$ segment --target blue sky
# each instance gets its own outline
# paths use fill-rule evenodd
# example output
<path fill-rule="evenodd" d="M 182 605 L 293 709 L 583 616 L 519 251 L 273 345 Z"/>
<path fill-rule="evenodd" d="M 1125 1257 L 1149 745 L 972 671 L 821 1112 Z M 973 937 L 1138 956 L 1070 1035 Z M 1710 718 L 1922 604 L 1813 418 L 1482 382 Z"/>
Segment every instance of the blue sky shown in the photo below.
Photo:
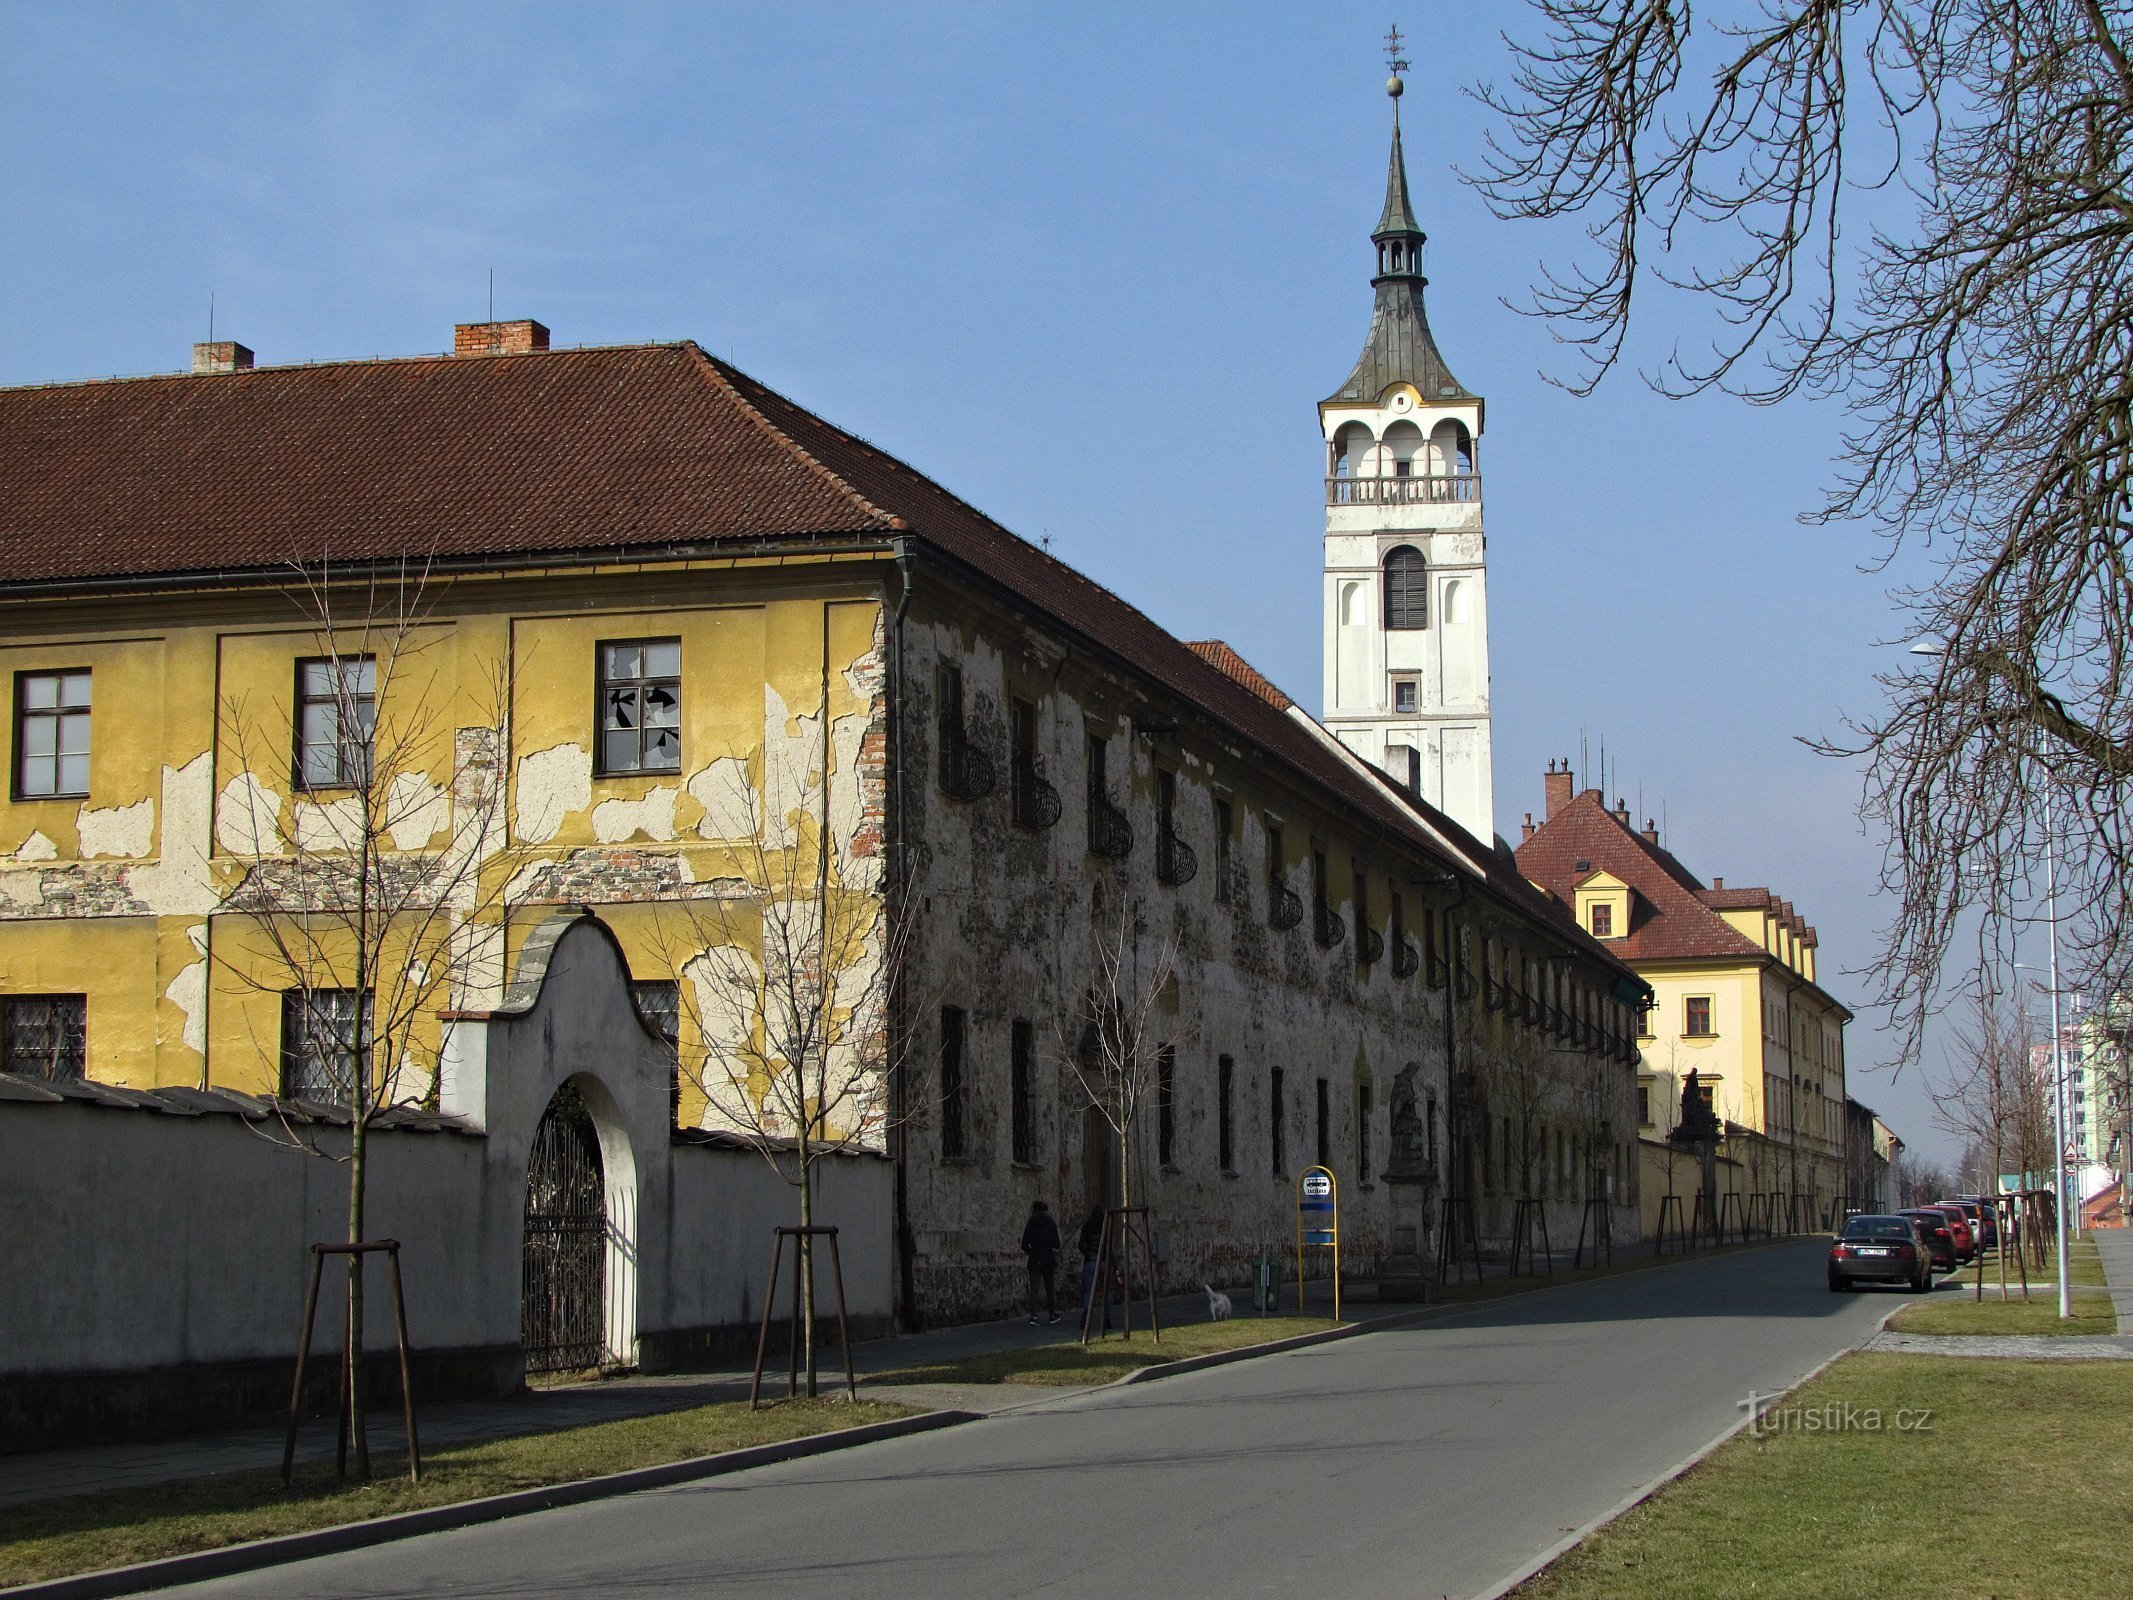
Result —
<path fill-rule="evenodd" d="M 1539 264 L 1575 249 L 1574 231 L 1496 222 L 1450 169 L 1477 164 L 1487 115 L 1461 88 L 1503 70 L 1511 6 L 984 6 L 0 4 L 2 384 L 179 369 L 208 323 L 275 362 L 436 351 L 485 310 L 492 268 L 499 317 L 537 316 L 563 345 L 690 337 L 931 474 L 1191 638 L 1220 635 L 1309 705 L 1319 701 L 1320 450 L 1314 410 L 1361 348 L 1389 122 L 1379 38 L 1395 17 L 1409 36 L 1408 151 L 1416 208 L 1429 232 L 1430 315 L 1452 370 L 1484 397 L 1498 827 L 1514 838 L 1549 756 L 1607 753 L 1610 789 L 1655 818 L 1692 869 L 1781 891 L 1820 929 L 1824 985 L 1851 1002 L 1884 908 L 1873 896 L 1878 849 L 1855 820 L 1856 774 L 1797 743 L 1877 704 L 1878 641 L 1897 631 L 1864 529 L 1804 527 L 1841 421 L 1833 406 L 1660 401 L 1627 373 L 1580 401 L 1542 379 L 1571 370 L 1545 326 L 1512 312 Z M 1895 1084 L 1861 1071 L 1881 1050 L 1868 1015 L 1851 1031 L 1855 1089 L 1919 1145 L 1941 1150 L 1914 1073 Z M 1644 348 L 1661 351 L 1681 329 L 1657 320 Z"/>

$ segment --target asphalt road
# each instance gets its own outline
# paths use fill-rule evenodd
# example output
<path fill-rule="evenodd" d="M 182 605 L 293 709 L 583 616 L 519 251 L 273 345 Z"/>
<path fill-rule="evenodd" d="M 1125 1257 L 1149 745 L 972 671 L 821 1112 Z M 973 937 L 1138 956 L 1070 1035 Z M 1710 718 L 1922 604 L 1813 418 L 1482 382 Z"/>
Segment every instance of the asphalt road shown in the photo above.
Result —
<path fill-rule="evenodd" d="M 1432 1323 L 1051 1403 L 976 1423 L 690 1485 L 429 1536 L 167 1593 L 261 1596 L 1119 1596 L 1436 1596 L 1482 1592 L 1740 1421 L 1747 1392 L 1779 1389 L 1869 1335 L 1890 1302 L 1882 1291 L 1832 1296 L 1822 1282 L 1826 1242 L 1810 1240 L 1568 1287 Z"/>

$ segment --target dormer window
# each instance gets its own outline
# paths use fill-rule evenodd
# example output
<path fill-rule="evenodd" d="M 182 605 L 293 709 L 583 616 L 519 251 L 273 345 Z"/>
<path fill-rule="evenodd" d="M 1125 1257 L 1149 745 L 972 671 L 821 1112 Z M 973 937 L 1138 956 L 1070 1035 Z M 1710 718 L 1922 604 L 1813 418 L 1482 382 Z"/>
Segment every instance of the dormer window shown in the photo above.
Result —
<path fill-rule="evenodd" d="M 1594 904 L 1590 911 L 1590 926 L 1592 934 L 1597 938 L 1611 938 L 1614 932 L 1614 914 L 1612 905 L 1603 902 Z"/>

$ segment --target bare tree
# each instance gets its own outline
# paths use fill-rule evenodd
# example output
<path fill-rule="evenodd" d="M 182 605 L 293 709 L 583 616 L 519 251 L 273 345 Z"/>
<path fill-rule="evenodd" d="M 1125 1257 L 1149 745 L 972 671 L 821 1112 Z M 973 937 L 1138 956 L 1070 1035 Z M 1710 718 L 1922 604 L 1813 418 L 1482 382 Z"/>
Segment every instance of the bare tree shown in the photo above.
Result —
<path fill-rule="evenodd" d="M 1162 1069 L 1192 1032 L 1180 1013 L 1177 995 L 1177 941 L 1174 935 L 1152 936 L 1139 902 L 1119 893 L 1108 908 L 1100 888 L 1092 903 L 1088 951 L 1088 984 L 1076 1003 L 1054 1024 L 1058 1051 L 1087 1099 L 1119 1142 L 1117 1205 L 1124 1209 L 1133 1206 L 1135 1161 L 1147 1162 L 1140 1131 L 1143 1116 L 1166 1091 Z"/>
<path fill-rule="evenodd" d="M 1948 1050 L 1949 1074 L 1936 1096 L 1935 1113 L 1945 1127 L 1967 1140 L 1966 1163 L 1976 1169 L 1977 1193 L 1995 1195 L 2011 1142 L 2016 1141 L 2026 1102 L 2034 1096 L 2026 1043 L 2029 1024 L 2018 1003 L 2011 1004 L 1983 984 L 1973 997 L 1970 1023 L 1955 1032 Z M 2005 1294 L 2008 1249 L 1999 1251 L 2000 1289 Z M 1979 1300 L 1983 1293 L 1983 1256 L 1980 1248 L 1976 1287 Z"/>
<path fill-rule="evenodd" d="M 891 1006 L 907 976 L 911 923 L 885 895 L 875 859 L 857 854 L 836 819 L 859 814 L 836 789 L 862 782 L 857 772 L 839 772 L 827 725 L 819 751 L 797 771 L 764 762 L 761 803 L 747 773 L 735 771 L 725 815 L 733 820 L 741 875 L 681 886 L 652 907 L 665 967 L 677 974 L 678 1017 L 692 1024 L 681 1070 L 706 1098 L 705 1127 L 735 1137 L 759 1154 L 794 1193 L 800 1227 L 815 1227 L 818 1167 L 828 1158 L 885 1150 L 894 1122 L 889 1091 Z M 808 1396 L 817 1394 L 816 1317 L 813 1235 L 798 1237 L 801 1330 Z"/>
<path fill-rule="evenodd" d="M 1886 560 L 1907 544 L 1924 545 L 1929 577 L 1898 592 L 1912 636 L 1941 640 L 1945 653 L 1886 673 L 1887 709 L 1818 748 L 1866 760 L 1863 814 L 1886 832 L 1883 878 L 1896 908 L 1871 972 L 1898 1028 L 1899 1060 L 1915 1059 L 1950 947 L 1969 930 L 1990 950 L 2021 917 L 2049 835 L 2061 831 L 2061 888 L 2087 973 L 2115 979 L 2132 957 L 2133 598 L 2126 549 L 2133 511 L 2133 10 L 2122 0 L 1736 0 L 1715 23 L 1678 0 L 1533 0 L 1537 21 L 1508 84 L 1477 91 L 1502 120 L 1476 183 L 1502 217 L 1581 218 L 1594 254 L 1540 282 L 1533 305 L 1584 360 L 1570 387 L 1588 393 L 1622 358 L 1633 309 L 1656 291 L 1711 314 L 1706 351 L 1675 351 L 1650 379 L 1671 394 L 1721 387 L 1765 404 L 1802 392 L 1840 397 L 1850 414 L 1837 477 L 1811 519 L 1877 522 Z"/>
<path fill-rule="evenodd" d="M 219 849 L 232 864 L 215 913 L 224 931 L 210 945 L 218 970 L 274 1009 L 262 1052 L 279 1062 L 277 1141 L 347 1165 L 346 1244 L 365 1242 L 372 1126 L 392 1108 L 434 1104 L 442 1036 L 439 1013 L 473 1003 L 500 985 L 510 866 L 502 774 L 511 686 L 505 661 L 472 671 L 430 614 L 436 594 L 425 569 L 407 563 L 388 572 L 343 578 L 326 565 L 298 569 L 287 591 L 310 629 L 313 654 L 297 662 L 292 703 L 235 692 L 220 707 L 239 775 L 220 797 L 215 824 Z M 348 1403 L 357 1471 L 369 1475 L 362 1256 L 349 1255 L 347 1270 Z M 346 1119 L 346 1149 L 329 1147 L 321 1131 Z"/>

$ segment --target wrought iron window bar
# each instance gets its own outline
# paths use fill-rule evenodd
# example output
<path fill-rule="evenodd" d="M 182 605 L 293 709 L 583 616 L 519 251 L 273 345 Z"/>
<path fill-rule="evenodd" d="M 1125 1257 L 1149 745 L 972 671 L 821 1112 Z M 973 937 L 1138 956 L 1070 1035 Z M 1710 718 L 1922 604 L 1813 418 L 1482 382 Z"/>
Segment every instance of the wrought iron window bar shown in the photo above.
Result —
<path fill-rule="evenodd" d="M 1012 820 L 1017 826 L 1035 830 L 1049 829 L 1058 823 L 1063 812 L 1062 800 L 1057 789 L 1046 780 L 1042 759 L 1033 757 L 1017 766 L 1014 775 Z"/>
<path fill-rule="evenodd" d="M 990 794 L 997 785 L 996 767 L 990 756 L 960 728 L 943 728 L 939 754 L 939 787 L 950 799 L 965 803 L 973 802 Z"/>
<path fill-rule="evenodd" d="M 1190 882 L 1196 876 L 1198 864 L 1196 854 L 1182 838 L 1169 829 L 1159 829 L 1156 835 L 1156 871 L 1159 881 L 1171 887 L 1178 887 Z"/>
<path fill-rule="evenodd" d="M 1270 876 L 1268 884 L 1269 903 L 1268 916 L 1269 926 L 1278 931 L 1286 931 L 1298 927 L 1302 923 L 1304 912 L 1302 900 L 1279 876 Z"/>
<path fill-rule="evenodd" d="M 1463 503 L 1479 502 L 1482 484 L 1478 474 L 1417 476 L 1401 475 L 1374 477 L 1335 476 L 1326 478 L 1327 505 Z"/>
<path fill-rule="evenodd" d="M 1393 944 L 1392 970 L 1395 977 L 1406 978 L 1414 976 L 1420 968 L 1420 952 L 1414 941 L 1403 937 Z"/>
<path fill-rule="evenodd" d="M 1112 801 L 1103 789 L 1092 785 L 1088 797 L 1088 846 L 1092 853 L 1111 860 L 1123 860 L 1130 856 L 1134 841 L 1132 825 L 1126 813 Z"/>
<path fill-rule="evenodd" d="M 1359 918 L 1357 929 L 1357 958 L 1360 965 L 1373 965 L 1384 957 L 1385 947 L 1384 937 L 1375 929 Z"/>
<path fill-rule="evenodd" d="M 1324 900 L 1314 902 L 1314 932 L 1317 943 L 1329 949 L 1339 946 L 1346 938 L 1346 926 L 1344 921 Z"/>

